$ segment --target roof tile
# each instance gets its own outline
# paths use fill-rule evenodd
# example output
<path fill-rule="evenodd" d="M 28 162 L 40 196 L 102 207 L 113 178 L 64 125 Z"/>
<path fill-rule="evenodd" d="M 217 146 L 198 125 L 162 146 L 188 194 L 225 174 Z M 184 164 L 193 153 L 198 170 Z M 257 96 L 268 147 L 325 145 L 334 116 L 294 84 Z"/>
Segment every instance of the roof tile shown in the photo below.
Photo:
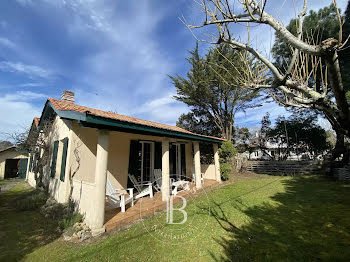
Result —
<path fill-rule="evenodd" d="M 104 111 L 96 109 L 78 105 L 73 103 L 52 98 L 48 99 L 57 110 L 62 111 L 73 111 L 77 112 L 84 113 L 88 112 L 90 114 L 101 117 L 113 119 L 141 125 L 146 126 L 154 127 L 167 130 L 184 133 L 189 134 L 197 135 L 221 140 L 225 139 L 220 138 L 195 134 L 189 131 L 179 127 L 175 126 L 168 125 L 155 122 L 141 119 L 127 116 L 111 112 Z"/>

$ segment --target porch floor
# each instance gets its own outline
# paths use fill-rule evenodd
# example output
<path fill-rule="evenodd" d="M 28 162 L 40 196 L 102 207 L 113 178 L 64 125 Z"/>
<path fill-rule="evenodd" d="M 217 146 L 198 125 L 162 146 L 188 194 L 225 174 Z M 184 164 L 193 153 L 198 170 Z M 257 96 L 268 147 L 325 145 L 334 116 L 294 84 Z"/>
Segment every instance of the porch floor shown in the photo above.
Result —
<path fill-rule="evenodd" d="M 111 209 L 107 202 L 106 204 L 105 219 L 105 228 L 107 232 L 117 229 L 123 228 L 133 223 L 146 217 L 151 216 L 154 212 L 159 211 L 166 209 L 166 202 L 163 202 L 162 199 L 161 192 L 155 192 L 153 198 L 147 197 L 141 198 L 136 201 L 133 207 L 127 206 L 126 208 L 126 212 L 122 213 L 119 208 L 115 208 Z M 219 183 L 214 180 L 208 179 L 204 179 L 203 187 L 205 190 L 210 189 L 219 185 Z M 178 196 L 182 196 L 187 199 L 193 197 L 193 194 L 188 194 L 188 191 L 183 191 L 177 194 Z M 190 185 L 191 190 L 194 188 L 194 184 L 192 182 Z M 174 202 L 181 200 L 175 197 Z"/>

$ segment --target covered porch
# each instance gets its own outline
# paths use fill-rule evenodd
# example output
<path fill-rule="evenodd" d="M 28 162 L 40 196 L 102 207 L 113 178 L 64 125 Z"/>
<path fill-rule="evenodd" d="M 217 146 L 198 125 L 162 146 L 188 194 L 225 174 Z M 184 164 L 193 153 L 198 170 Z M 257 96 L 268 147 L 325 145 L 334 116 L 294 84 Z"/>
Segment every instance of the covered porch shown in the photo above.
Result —
<path fill-rule="evenodd" d="M 81 192 L 87 192 L 90 203 L 83 203 L 86 207 L 85 219 L 87 223 L 96 234 L 124 223 L 128 220 L 136 220 L 134 213 L 140 203 L 147 201 L 156 208 L 162 209 L 168 200 L 172 192 L 172 181 L 179 180 L 186 181 L 191 188 L 198 190 L 204 187 L 221 182 L 220 168 L 218 150 L 219 144 L 224 140 L 217 138 L 198 135 L 176 127 L 171 127 L 176 130 L 166 130 L 156 127 L 133 125 L 115 127 L 111 125 L 114 121 L 106 123 L 104 119 L 94 119 L 95 123 L 87 122 L 81 122 L 73 127 L 76 138 L 81 140 L 83 145 L 79 150 L 87 152 L 91 161 L 90 170 L 83 174 L 91 174 L 90 183 L 76 181 L 77 186 L 74 194 L 79 195 L 79 199 L 88 199 L 83 197 Z M 154 197 L 149 196 L 137 199 L 134 207 L 126 206 L 126 213 L 120 212 L 120 208 L 110 209 L 106 196 L 106 185 L 112 184 L 115 189 L 122 190 L 127 194 L 126 189 L 134 187 L 134 195 L 137 193 L 134 181 L 130 181 L 130 175 L 134 176 L 139 184 L 152 183 Z M 201 165 L 200 146 L 201 141 L 211 144 L 213 160 L 211 165 Z M 160 171 L 160 187 L 156 190 L 154 178 L 155 169 Z M 84 191 L 84 187 L 90 189 Z"/>
<path fill-rule="evenodd" d="M 134 223 L 152 215 L 156 213 L 166 209 L 167 203 L 162 200 L 161 192 L 156 192 L 153 198 L 147 197 L 140 199 L 136 202 L 134 206 L 130 207 L 123 213 L 120 209 L 116 208 L 109 208 L 108 202 L 106 202 L 105 221 L 104 227 L 107 232 L 115 230 L 123 229 Z M 203 189 L 207 191 L 221 184 L 216 181 L 217 180 L 208 179 L 204 179 Z M 185 191 L 183 191 L 177 194 L 187 199 L 189 199 L 197 194 L 190 194 Z M 195 184 L 191 184 L 190 187 L 191 192 L 194 192 L 195 188 Z M 181 199 L 175 198 L 174 201 L 175 202 Z M 201 193 L 202 189 L 196 192 Z"/>

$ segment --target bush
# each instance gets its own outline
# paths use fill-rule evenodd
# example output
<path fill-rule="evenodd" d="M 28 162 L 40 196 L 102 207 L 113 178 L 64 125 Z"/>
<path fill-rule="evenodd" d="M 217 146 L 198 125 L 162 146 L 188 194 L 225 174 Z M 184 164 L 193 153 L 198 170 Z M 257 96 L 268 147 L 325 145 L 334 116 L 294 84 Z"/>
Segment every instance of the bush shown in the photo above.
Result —
<path fill-rule="evenodd" d="M 39 190 L 35 190 L 28 193 L 22 198 L 16 200 L 15 204 L 16 208 L 22 211 L 34 210 L 38 209 L 42 206 L 44 205 L 48 198 L 48 195 L 44 192 Z"/>
<path fill-rule="evenodd" d="M 77 212 L 75 212 L 75 206 L 74 202 L 70 201 L 69 203 L 65 204 L 61 204 L 56 202 L 53 198 L 49 198 L 46 202 L 46 204 L 41 208 L 41 212 L 45 217 L 56 220 L 60 229 L 63 230 L 68 228 L 72 226 L 76 223 L 82 221 L 83 217 L 82 215 Z"/>
<path fill-rule="evenodd" d="M 232 166 L 230 164 L 226 163 L 222 163 L 220 166 L 221 178 L 225 181 L 229 179 L 232 169 Z"/>
<path fill-rule="evenodd" d="M 219 150 L 220 162 L 220 168 L 221 176 L 222 180 L 228 180 L 230 176 L 230 174 L 232 170 L 232 165 L 231 167 L 230 161 L 232 158 L 237 152 L 236 147 L 235 149 L 232 143 L 233 142 L 227 141 L 223 143 L 222 144 Z"/>
<path fill-rule="evenodd" d="M 59 226 L 61 230 L 64 230 L 71 227 L 75 224 L 82 221 L 83 220 L 83 216 L 79 213 L 77 212 L 73 212 L 73 213 L 65 215 L 58 223 Z"/>

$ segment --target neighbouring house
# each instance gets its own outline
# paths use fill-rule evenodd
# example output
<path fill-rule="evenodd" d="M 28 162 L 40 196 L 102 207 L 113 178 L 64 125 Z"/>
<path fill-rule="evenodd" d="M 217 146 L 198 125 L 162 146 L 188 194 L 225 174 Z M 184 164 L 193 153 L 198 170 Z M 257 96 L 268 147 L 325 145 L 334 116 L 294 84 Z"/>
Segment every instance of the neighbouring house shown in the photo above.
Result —
<path fill-rule="evenodd" d="M 162 200 L 166 201 L 170 195 L 169 184 L 170 177 L 176 174 L 184 176 L 189 180 L 194 180 L 197 189 L 202 187 L 202 175 L 207 179 L 221 181 L 218 151 L 218 146 L 224 139 L 196 134 L 175 126 L 167 125 L 78 105 L 74 103 L 74 92 L 64 91 L 60 100 L 51 98 L 47 100 L 40 118 L 39 127 L 48 123 L 52 123 L 47 138 L 50 158 L 49 163 L 44 169 L 44 176 L 49 189 L 49 193 L 59 202 L 63 203 L 69 201 L 70 197 L 76 203 L 79 210 L 84 216 L 85 221 L 90 228 L 96 232 L 104 230 L 104 219 L 106 199 L 106 182 L 107 178 L 116 188 L 125 189 L 133 185 L 128 178 L 128 174 L 134 175 L 139 182 L 149 182 L 155 169 L 161 169 L 161 188 Z M 199 145 L 200 142 L 212 143 L 213 147 L 214 163 L 209 165 L 201 165 Z M 27 181 L 34 187 L 36 182 L 31 167 L 27 174 Z M 40 155 L 44 152 L 35 152 Z"/>
<path fill-rule="evenodd" d="M 289 160 L 309 160 L 313 158 L 313 154 L 309 152 L 298 153 L 294 148 L 290 148 L 288 153 L 288 148 L 285 137 L 279 138 L 269 138 L 264 144 L 263 148 L 260 146 L 258 134 L 251 139 L 249 144 L 250 150 L 242 153 L 249 160 L 282 160 L 280 159 Z"/>
<path fill-rule="evenodd" d="M 24 178 L 26 177 L 27 168 L 28 164 L 28 152 L 22 150 L 16 146 L 12 146 L 5 149 L 1 150 L 0 151 L 0 180 L 17 177 Z"/>

